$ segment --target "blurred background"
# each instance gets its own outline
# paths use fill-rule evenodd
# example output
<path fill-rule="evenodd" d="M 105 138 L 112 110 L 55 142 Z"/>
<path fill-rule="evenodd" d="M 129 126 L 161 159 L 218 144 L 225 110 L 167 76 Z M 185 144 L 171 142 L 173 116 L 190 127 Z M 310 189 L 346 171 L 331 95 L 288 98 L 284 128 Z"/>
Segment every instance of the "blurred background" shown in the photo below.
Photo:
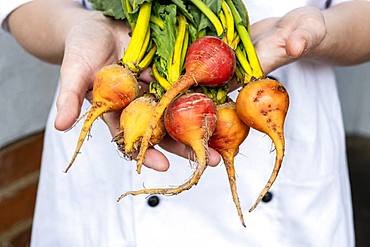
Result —
<path fill-rule="evenodd" d="M 58 77 L 59 67 L 46 64 L 34 58 L 20 48 L 8 34 L 0 32 L 0 95 L 0 111 L 1 117 L 0 140 L 0 247 L 11 246 L 28 246 L 30 236 L 37 185 L 43 140 L 43 131 L 54 93 Z M 347 150 L 352 187 L 357 246 L 369 246 L 370 234 L 370 143 L 370 63 L 357 66 L 337 69 L 339 95 L 341 99 L 344 120 L 347 136 Z"/>

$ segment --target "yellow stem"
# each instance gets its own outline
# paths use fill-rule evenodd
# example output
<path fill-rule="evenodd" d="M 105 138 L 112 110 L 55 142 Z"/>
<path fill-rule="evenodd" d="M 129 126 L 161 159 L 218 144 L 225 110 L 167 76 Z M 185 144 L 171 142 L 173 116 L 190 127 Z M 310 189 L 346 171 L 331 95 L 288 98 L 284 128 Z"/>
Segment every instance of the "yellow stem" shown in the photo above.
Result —
<path fill-rule="evenodd" d="M 243 74 L 245 74 L 244 70 L 239 66 L 237 64 L 235 71 L 235 73 L 237 80 L 239 83 L 244 82 L 243 79 Z"/>
<path fill-rule="evenodd" d="M 136 26 L 140 28 L 135 28 L 133 31 L 132 37 L 130 41 L 126 51 L 122 59 L 122 60 L 124 64 L 135 63 L 137 60 L 139 54 L 144 42 L 147 32 L 148 27 L 149 29 L 149 22 L 151 14 L 151 3 L 145 2 L 147 3 L 145 3 L 141 5 L 136 25 Z"/>
<path fill-rule="evenodd" d="M 230 9 L 226 2 L 223 0 L 222 3 L 222 9 L 225 15 L 226 20 L 227 30 L 226 34 L 228 42 L 226 43 L 231 44 L 234 38 L 234 21 L 231 10 Z"/>
<path fill-rule="evenodd" d="M 122 8 L 123 6 L 123 11 L 130 14 L 131 12 L 132 14 L 132 7 L 130 3 L 130 0 L 121 0 Z M 130 26 L 132 30 L 134 30 L 135 24 L 136 23 L 131 22 L 129 17 L 128 20 Z"/>
<path fill-rule="evenodd" d="M 248 60 L 252 69 L 253 73 L 251 74 L 256 78 L 263 78 L 264 76 L 261 66 L 259 62 L 258 57 L 248 32 L 248 27 L 245 27 L 239 13 L 238 12 L 235 6 L 232 1 L 233 0 L 225 0 L 228 4 L 233 15 L 236 27 L 236 29 L 246 51 L 248 58 Z"/>
<path fill-rule="evenodd" d="M 144 41 L 143 45 L 138 56 L 137 61 L 136 59 L 135 63 L 139 63 L 141 61 L 145 54 L 148 47 L 150 41 L 150 37 L 151 33 L 150 32 L 150 28 L 148 28 Z"/>
<path fill-rule="evenodd" d="M 224 30 L 220 21 L 216 15 L 202 0 L 190 0 L 210 21 L 214 26 L 217 34 L 219 36 L 221 36 Z"/>
<path fill-rule="evenodd" d="M 150 22 L 154 23 L 155 24 L 161 28 L 163 30 L 165 26 L 164 21 L 158 17 L 152 15 L 150 18 Z"/>
<path fill-rule="evenodd" d="M 141 71 L 142 70 L 148 67 L 152 61 L 153 58 L 155 54 L 157 47 L 154 45 L 151 49 L 141 61 L 139 62 L 138 67 L 139 67 Z"/>
<path fill-rule="evenodd" d="M 219 14 L 219 16 L 221 23 L 223 27 L 223 28 L 227 28 L 226 19 L 226 18 L 223 11 L 221 10 Z"/>
<path fill-rule="evenodd" d="M 241 49 L 240 47 L 237 47 L 235 51 L 236 56 L 240 64 L 247 74 L 252 75 L 253 75 L 251 65 L 249 64 L 245 54 Z"/>
<path fill-rule="evenodd" d="M 184 42 L 182 51 L 181 56 L 181 68 L 185 67 L 184 66 L 187 50 L 189 43 L 189 32 L 187 27 L 186 30 Z"/>
<path fill-rule="evenodd" d="M 258 57 L 253 44 L 248 33 L 245 34 L 247 35 L 244 35 L 240 36 L 242 42 L 247 54 L 250 65 L 253 71 L 252 75 L 257 78 L 263 78 L 264 76 Z M 242 29 L 245 29 L 245 27 L 240 27 L 240 25 L 238 25 L 237 30 L 239 26 L 241 30 Z"/>
<path fill-rule="evenodd" d="M 177 36 L 175 43 L 174 52 L 172 58 L 172 64 L 170 68 L 171 68 L 168 72 L 169 78 L 168 78 L 170 83 L 177 81 L 180 76 L 181 72 L 181 62 L 182 48 L 184 41 L 187 27 L 187 23 L 185 17 L 181 14 L 178 18 L 178 23 L 179 21 Z"/>
<path fill-rule="evenodd" d="M 156 80 L 166 91 L 171 88 L 171 84 L 163 77 L 162 77 L 157 69 L 155 64 L 153 64 L 152 69 L 153 75 Z"/>
<path fill-rule="evenodd" d="M 237 34 L 231 44 L 231 47 L 234 49 L 232 50 L 236 50 L 237 47 L 240 41 L 240 38 Z"/>

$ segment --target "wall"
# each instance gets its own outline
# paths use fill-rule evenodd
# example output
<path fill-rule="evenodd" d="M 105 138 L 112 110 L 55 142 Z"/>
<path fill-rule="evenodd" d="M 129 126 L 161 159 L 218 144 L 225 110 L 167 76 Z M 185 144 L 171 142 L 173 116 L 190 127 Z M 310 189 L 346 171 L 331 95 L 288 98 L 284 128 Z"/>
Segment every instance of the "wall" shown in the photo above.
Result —
<path fill-rule="evenodd" d="M 0 239 L 0 247 L 20 247 L 29 246 L 30 235 L 38 182 L 41 159 L 41 154 L 43 143 L 43 134 L 39 133 L 28 137 L 4 148 L 0 150 Z"/>
<path fill-rule="evenodd" d="M 7 246 L 18 247 L 29 246 L 30 237 L 40 166 L 43 137 L 42 133 L 29 136 L 33 133 L 38 132 L 44 128 L 45 123 L 58 78 L 58 67 L 45 64 L 29 55 L 17 45 L 9 35 L 0 32 L 0 117 L 1 121 L 0 136 L 0 246 Z M 25 136 L 29 137 L 11 145 L 6 145 Z"/>
<path fill-rule="evenodd" d="M 58 78 L 58 67 L 46 64 L 34 58 L 19 47 L 9 35 L 0 31 L 0 116 L 1 120 L 0 137 L 0 148 L 6 144 L 22 136 L 24 136 L 42 129 L 45 123 Z"/>
<path fill-rule="evenodd" d="M 347 134 L 356 134 L 370 136 L 370 63 L 349 67 L 337 68 L 336 71 L 339 95 L 341 99 L 344 122 Z"/>

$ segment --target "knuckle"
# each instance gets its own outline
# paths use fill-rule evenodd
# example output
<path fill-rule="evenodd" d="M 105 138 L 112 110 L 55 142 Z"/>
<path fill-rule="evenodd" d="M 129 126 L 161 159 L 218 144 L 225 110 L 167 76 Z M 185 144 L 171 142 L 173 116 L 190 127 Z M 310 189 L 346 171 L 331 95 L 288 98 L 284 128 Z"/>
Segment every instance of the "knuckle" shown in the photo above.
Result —
<path fill-rule="evenodd" d="M 309 27 L 313 29 L 311 30 L 317 30 L 315 29 L 320 28 L 325 25 L 323 25 L 323 21 L 322 19 L 312 15 L 308 15 L 304 18 L 302 18 L 302 21 L 304 25 Z"/>
<path fill-rule="evenodd" d="M 309 29 L 320 33 L 325 32 L 326 28 L 325 23 L 325 21 L 321 13 L 317 14 L 318 13 L 312 14 L 314 13 L 310 13 L 303 16 L 302 15 L 301 21 L 301 25 L 308 28 Z"/>
<path fill-rule="evenodd" d="M 277 28 L 275 31 L 274 35 L 269 38 L 279 39 L 282 38 L 287 38 L 292 31 L 291 29 L 283 28 Z M 273 41 L 272 39 L 270 42 Z"/>

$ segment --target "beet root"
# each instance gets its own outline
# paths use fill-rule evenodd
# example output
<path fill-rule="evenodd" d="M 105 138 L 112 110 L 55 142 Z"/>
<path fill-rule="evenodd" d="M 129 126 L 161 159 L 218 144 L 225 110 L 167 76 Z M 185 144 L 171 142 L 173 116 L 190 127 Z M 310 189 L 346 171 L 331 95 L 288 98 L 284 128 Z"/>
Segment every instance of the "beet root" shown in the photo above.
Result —
<path fill-rule="evenodd" d="M 185 64 L 186 72 L 163 96 L 157 106 L 154 112 L 150 123 L 142 140 L 137 165 L 137 172 L 140 173 L 149 141 L 153 130 L 162 116 L 166 108 L 177 95 L 187 89 L 196 84 L 208 86 L 221 86 L 231 79 L 234 74 L 236 63 L 235 55 L 232 49 L 220 39 L 212 36 L 207 36 L 197 40 L 193 43 L 192 43 L 187 52 Z"/>
<path fill-rule="evenodd" d="M 123 194 L 119 197 L 118 201 L 128 195 L 152 194 L 175 195 L 180 193 L 185 190 L 189 190 L 193 186 L 197 184 L 207 165 L 207 153 L 206 151 L 209 138 L 212 134 L 216 126 L 216 108 L 212 100 L 203 94 L 197 93 L 193 93 L 191 94 L 183 95 L 170 104 L 165 114 L 164 122 L 166 130 L 171 137 L 177 141 L 181 142 L 191 147 L 195 154 L 197 161 L 197 167 L 191 178 L 181 185 L 174 188 L 163 188 L 145 189 L 127 192 Z"/>
<path fill-rule="evenodd" d="M 242 122 L 237 115 L 235 107 L 235 103 L 233 101 L 217 106 L 217 118 L 216 127 L 215 131 L 209 141 L 209 146 L 211 147 L 221 154 L 226 168 L 227 173 L 233 200 L 235 205 L 241 222 L 244 227 L 246 226 L 244 220 L 243 213 L 241 208 L 239 199 L 237 191 L 235 171 L 234 162 L 234 157 L 237 153 L 240 146 L 246 138 L 249 132 L 249 127 Z"/>
<path fill-rule="evenodd" d="M 275 181 L 280 169 L 283 159 L 285 149 L 284 130 L 284 124 L 289 105 L 289 97 L 287 91 L 281 83 L 270 79 L 261 79 L 261 80 L 250 82 L 243 88 L 237 98 L 236 107 L 237 112 L 241 120 L 247 125 L 268 135 L 273 141 L 276 151 L 276 158 L 273 171 L 266 185 L 259 195 L 254 205 L 250 208 L 250 212 L 255 209 L 264 196 L 269 190 Z"/>
<path fill-rule="evenodd" d="M 71 160 L 65 171 L 66 172 L 69 170 L 76 158 L 89 131 L 93 123 L 98 117 L 107 112 L 121 110 L 137 97 L 139 90 L 137 81 L 134 75 L 126 68 L 119 65 L 114 64 L 103 67 L 101 70 L 97 72 L 93 87 L 93 103 L 88 113 L 82 128 L 75 151 Z"/>
<path fill-rule="evenodd" d="M 137 154 L 140 146 L 141 140 L 149 123 L 152 113 L 157 103 L 155 97 L 149 94 L 136 99 L 127 106 L 122 112 L 120 118 L 120 131 L 118 135 L 113 139 L 116 143 L 118 145 L 118 149 L 127 157 L 131 159 Z M 165 135 L 166 133 L 164 126 L 163 121 L 159 121 L 156 127 L 150 140 L 150 145 L 153 146 L 159 143 Z"/>

